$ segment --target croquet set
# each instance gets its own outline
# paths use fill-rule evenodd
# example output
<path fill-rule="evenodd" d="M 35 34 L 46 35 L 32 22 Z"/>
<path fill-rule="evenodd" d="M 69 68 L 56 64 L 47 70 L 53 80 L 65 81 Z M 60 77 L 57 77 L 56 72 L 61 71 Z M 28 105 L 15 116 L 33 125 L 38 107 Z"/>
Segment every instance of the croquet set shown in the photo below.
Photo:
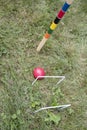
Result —
<path fill-rule="evenodd" d="M 48 30 L 44 35 L 42 40 L 38 46 L 37 48 L 37 52 L 41 52 L 40 51 L 46 42 L 50 37 L 52 33 L 56 28 L 58 24 L 63 17 L 70 6 L 72 4 L 73 0 L 66 0 L 66 1 L 62 7 L 59 11 L 55 19 L 50 26 Z M 57 83 L 58 86 L 65 78 L 65 76 L 46 76 L 46 74 L 43 68 L 39 67 L 36 67 L 33 71 L 33 75 L 35 79 L 32 83 L 33 86 L 37 81 L 38 80 L 40 80 L 44 78 L 56 78 L 60 79 Z M 33 112 L 35 113 L 45 110 L 52 109 L 56 109 L 54 108 L 61 110 L 62 110 L 66 108 L 71 106 L 71 104 L 65 104 L 67 105 L 54 106 L 44 107 L 39 109 Z"/>

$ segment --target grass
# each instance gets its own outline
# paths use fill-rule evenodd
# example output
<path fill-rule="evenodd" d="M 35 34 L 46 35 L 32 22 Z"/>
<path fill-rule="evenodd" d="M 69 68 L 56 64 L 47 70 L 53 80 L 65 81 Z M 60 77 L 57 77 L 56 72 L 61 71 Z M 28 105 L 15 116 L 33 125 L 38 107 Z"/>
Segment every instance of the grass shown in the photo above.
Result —
<path fill-rule="evenodd" d="M 86 0 L 82 1 L 75 0 L 67 13 L 58 26 L 58 27 L 54 32 L 43 48 L 40 53 L 36 53 L 36 48 L 41 40 L 45 32 L 49 27 L 50 24 L 55 17 L 57 12 L 61 7 L 65 1 L 57 1 L 49 0 L 51 1 L 42 0 L 44 1 L 38 0 L 33 1 L 25 0 L 14 1 L 8 0 L 1 0 L 0 3 L 0 102 L 0 120 L 1 118 L 0 125 L 1 130 L 55 130 L 87 130 L 87 83 L 87 36 L 87 18 L 86 14 L 87 10 L 86 5 Z M 55 87 L 56 80 L 49 79 L 38 81 L 33 87 L 32 83 L 34 79 L 32 73 L 33 69 L 38 66 L 40 66 L 44 68 L 46 72 L 46 75 L 65 75 L 66 79 L 59 85 L 59 88 Z M 41 107 L 46 106 L 65 104 L 69 104 L 67 103 L 71 103 L 71 107 L 61 112 L 55 111 L 43 111 L 36 114 L 32 114 L 32 112 Z"/>

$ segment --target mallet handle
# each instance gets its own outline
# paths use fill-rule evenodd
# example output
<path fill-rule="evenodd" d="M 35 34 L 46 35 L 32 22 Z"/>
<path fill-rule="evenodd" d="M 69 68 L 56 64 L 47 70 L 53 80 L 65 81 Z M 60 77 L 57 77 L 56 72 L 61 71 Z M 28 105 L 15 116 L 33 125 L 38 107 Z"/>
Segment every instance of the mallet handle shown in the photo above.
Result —
<path fill-rule="evenodd" d="M 57 16 L 53 23 L 51 25 L 48 31 L 44 36 L 42 40 L 39 44 L 37 48 L 37 52 L 40 52 L 41 49 L 44 45 L 52 33 L 54 29 L 55 31 L 55 29 L 57 26 L 57 25 L 64 15 L 65 13 L 68 9 L 71 4 L 72 4 L 73 0 L 66 0 L 65 4 L 63 6 L 60 11 L 59 11 Z"/>

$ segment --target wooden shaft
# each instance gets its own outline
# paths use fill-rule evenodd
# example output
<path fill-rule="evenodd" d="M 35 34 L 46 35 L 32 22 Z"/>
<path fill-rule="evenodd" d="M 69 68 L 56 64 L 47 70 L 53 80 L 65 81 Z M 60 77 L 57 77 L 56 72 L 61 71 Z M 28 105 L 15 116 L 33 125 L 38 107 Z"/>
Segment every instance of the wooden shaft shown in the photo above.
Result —
<path fill-rule="evenodd" d="M 40 52 L 41 49 L 44 45 L 47 40 L 47 38 L 43 37 L 42 41 L 40 43 L 37 48 L 37 52 Z"/>
<path fill-rule="evenodd" d="M 72 4 L 73 0 L 67 0 L 65 1 L 69 4 Z"/>

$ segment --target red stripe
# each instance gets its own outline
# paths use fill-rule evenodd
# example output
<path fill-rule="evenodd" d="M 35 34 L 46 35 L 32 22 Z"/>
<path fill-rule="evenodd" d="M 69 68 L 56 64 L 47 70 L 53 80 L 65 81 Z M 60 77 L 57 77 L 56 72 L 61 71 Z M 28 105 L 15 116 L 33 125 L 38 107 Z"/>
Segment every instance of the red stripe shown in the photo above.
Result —
<path fill-rule="evenodd" d="M 60 19 L 64 16 L 65 12 L 61 9 L 58 13 L 57 17 Z"/>

